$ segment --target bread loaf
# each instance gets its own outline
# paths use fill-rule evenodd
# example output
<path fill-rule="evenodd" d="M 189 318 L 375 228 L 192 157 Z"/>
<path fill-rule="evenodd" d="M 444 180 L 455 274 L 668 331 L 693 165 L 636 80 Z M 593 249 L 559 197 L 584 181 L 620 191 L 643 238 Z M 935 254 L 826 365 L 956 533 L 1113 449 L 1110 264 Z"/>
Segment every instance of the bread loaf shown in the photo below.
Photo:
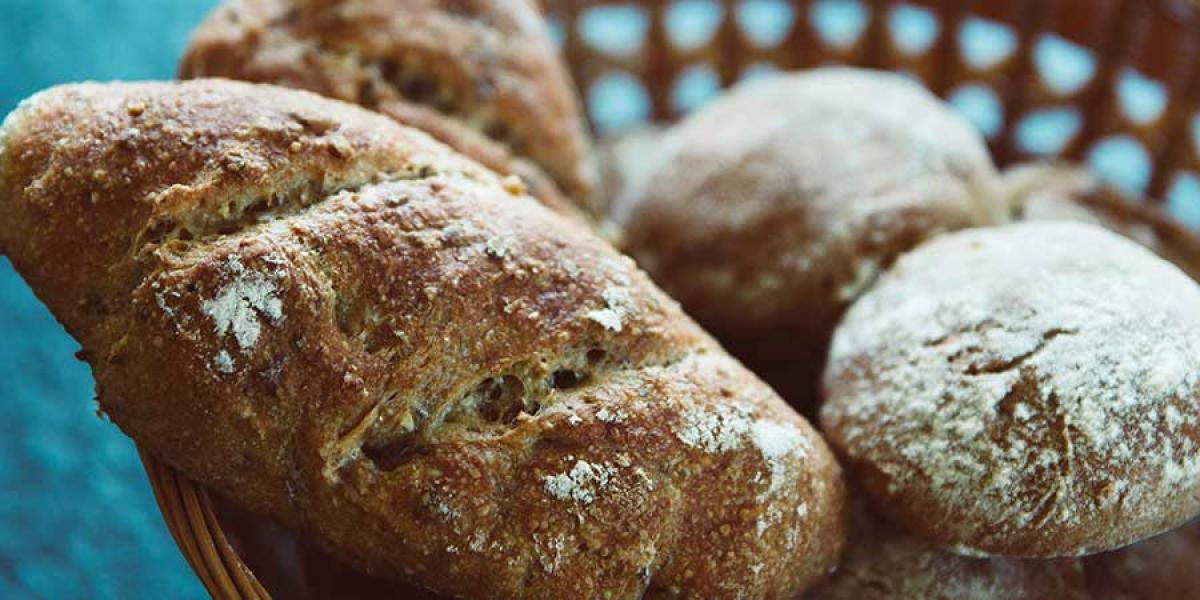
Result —
<path fill-rule="evenodd" d="M 1004 214 L 995 191 L 996 175 L 983 140 L 967 122 L 920 87 L 896 75 L 840 68 L 822 69 L 741 84 L 668 131 L 657 147 L 657 158 L 616 206 L 613 219 L 624 228 L 626 249 L 652 277 L 721 342 L 798 407 L 811 410 L 819 387 L 820 370 L 834 325 L 843 311 L 899 253 L 940 232 L 1001 220 Z"/>
<path fill-rule="evenodd" d="M 304 92 L 226 81 L 198 80 L 184 83 L 88 84 L 55 87 L 24 102 L 0 129 L 0 248 L 81 345 L 95 376 L 101 409 L 134 439 L 178 469 L 250 509 L 312 533 L 332 554 L 368 572 L 406 580 L 447 596 L 474 598 L 789 597 L 833 566 L 843 537 L 844 490 L 838 467 L 821 438 L 767 387 L 723 352 L 632 264 L 583 227 L 552 213 L 490 172 L 419 132 L 356 107 Z"/>
<path fill-rule="evenodd" d="M 828 439 L 847 459 L 879 510 L 921 537 L 966 554 L 1050 557 L 1083 555 L 1119 547 L 1177 526 L 1200 513 L 1200 339 L 1200 287 L 1178 269 L 1138 245 L 1098 227 L 1071 223 L 1029 223 L 946 234 L 906 254 L 847 314 L 836 333 L 824 382 L 826 397 L 820 416 Z"/>
<path fill-rule="evenodd" d="M 597 176 L 575 91 L 533 1 L 461 0 L 449 3 L 424 0 L 227 0 L 195 32 L 180 66 L 181 77 L 221 77 L 301 88 L 377 110 L 405 123 L 419 128 L 497 171 L 519 175 L 538 198 L 557 207 L 573 198 L 595 213 L 600 208 L 590 205 Z"/>

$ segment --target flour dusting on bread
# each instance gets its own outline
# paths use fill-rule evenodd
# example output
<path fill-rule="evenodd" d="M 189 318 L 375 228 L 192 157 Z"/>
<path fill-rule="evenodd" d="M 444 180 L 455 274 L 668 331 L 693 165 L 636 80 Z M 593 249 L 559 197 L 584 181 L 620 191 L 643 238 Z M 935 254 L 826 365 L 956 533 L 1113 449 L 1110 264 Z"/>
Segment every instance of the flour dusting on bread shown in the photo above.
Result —
<path fill-rule="evenodd" d="M 1096 227 L 1071 224 L 1029 224 L 946 235 L 908 255 L 850 311 L 834 340 L 826 382 L 829 398 L 822 415 L 828 432 L 855 460 L 869 464 L 887 483 L 886 495 L 907 498 L 928 495 L 938 522 L 936 535 L 967 553 L 1020 552 L 1036 555 L 1068 555 L 1124 543 L 1155 532 L 1197 506 L 1200 487 L 1200 419 L 1195 410 L 1200 378 L 1200 288 L 1176 268 L 1133 243 Z"/>
<path fill-rule="evenodd" d="M 565 501 L 572 501 L 585 505 L 590 504 L 596 500 L 598 494 L 604 490 L 616 473 L 613 467 L 603 464 L 578 460 L 570 470 L 563 473 L 544 477 L 544 487 L 546 492 L 553 497 Z"/>
<path fill-rule="evenodd" d="M 614 332 L 621 332 L 624 325 L 623 320 L 633 301 L 627 289 L 616 287 L 608 287 L 601 294 L 605 304 L 604 308 L 592 310 L 587 313 L 587 317 Z"/>
<path fill-rule="evenodd" d="M 225 263 L 225 271 L 234 277 L 214 298 L 202 301 L 201 309 L 211 318 L 218 336 L 232 335 L 241 350 L 246 353 L 255 348 L 261 333 L 260 315 L 270 323 L 277 324 L 283 320 L 282 303 L 274 283 L 261 273 L 246 269 L 239 257 L 233 256 Z"/>

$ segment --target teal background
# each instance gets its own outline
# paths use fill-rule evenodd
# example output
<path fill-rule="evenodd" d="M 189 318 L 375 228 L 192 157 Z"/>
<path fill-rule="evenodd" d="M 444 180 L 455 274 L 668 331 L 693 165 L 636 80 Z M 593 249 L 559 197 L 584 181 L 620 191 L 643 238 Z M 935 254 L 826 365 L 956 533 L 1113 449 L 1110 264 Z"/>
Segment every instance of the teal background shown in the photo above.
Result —
<path fill-rule="evenodd" d="M 0 598 L 92 599 L 201 598 L 207 597 L 167 533 L 131 442 L 113 425 L 96 417 L 91 371 L 72 355 L 79 349 L 4 259 L 0 260 Z M 0 115 L 6 114 L 23 98 L 47 86 L 67 81 L 170 78 L 189 31 L 216 2 L 201 0 L 0 0 Z"/>

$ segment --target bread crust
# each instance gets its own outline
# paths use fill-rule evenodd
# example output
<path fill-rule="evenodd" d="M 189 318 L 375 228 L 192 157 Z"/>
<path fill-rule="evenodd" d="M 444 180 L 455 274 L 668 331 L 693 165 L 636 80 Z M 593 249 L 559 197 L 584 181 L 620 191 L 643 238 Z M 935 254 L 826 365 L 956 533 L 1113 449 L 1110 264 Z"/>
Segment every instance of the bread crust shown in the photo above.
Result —
<path fill-rule="evenodd" d="M 742 84 L 683 121 L 664 135 L 656 162 L 617 205 L 614 220 L 624 228 L 625 249 L 710 332 L 800 409 L 811 410 L 817 394 L 820 370 L 834 324 L 844 310 L 899 253 L 940 232 L 997 221 L 1003 212 L 994 194 L 995 172 L 982 139 L 961 119 L 924 90 L 896 75 L 837 67 Z"/>
<path fill-rule="evenodd" d="M 591 203 L 597 175 L 577 99 L 569 77 L 548 36 L 536 6 L 527 0 L 461 0 L 449 3 L 420 0 L 228 0 L 195 31 L 180 66 L 181 77 L 223 77 L 304 89 L 374 109 L 424 131 L 497 171 L 520 176 L 538 198 L 555 207 L 577 200 L 583 208 L 599 213 Z"/>
<path fill-rule="evenodd" d="M 834 565 L 844 534 L 844 490 L 838 465 L 820 437 L 766 386 L 724 353 L 631 263 L 581 225 L 557 216 L 481 167 L 420 133 L 362 109 L 304 92 L 218 80 L 177 83 L 85 84 L 53 88 L 23 103 L 0 132 L 0 243 L 18 270 L 80 342 L 95 375 L 101 408 L 123 430 L 182 472 L 249 508 L 314 534 L 333 554 L 370 573 L 404 579 L 445 595 L 474 598 L 658 597 L 787 598 Z"/>
<path fill-rule="evenodd" d="M 1027 223 L 947 234 L 908 253 L 847 314 L 836 333 L 824 382 L 826 397 L 820 416 L 828 440 L 846 459 L 880 511 L 919 536 L 964 554 L 1040 557 L 1079 556 L 1116 548 L 1180 525 L 1200 512 L 1200 418 L 1195 409 L 1200 393 L 1200 287 L 1177 268 L 1139 246 L 1099 227 L 1070 223 Z"/>

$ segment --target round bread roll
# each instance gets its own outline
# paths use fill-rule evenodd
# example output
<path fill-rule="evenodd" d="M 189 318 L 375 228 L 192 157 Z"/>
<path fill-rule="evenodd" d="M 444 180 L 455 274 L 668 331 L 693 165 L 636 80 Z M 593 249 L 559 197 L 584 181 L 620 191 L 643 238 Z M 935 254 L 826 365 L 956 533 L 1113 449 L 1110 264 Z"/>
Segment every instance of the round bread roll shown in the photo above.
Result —
<path fill-rule="evenodd" d="M 1082 555 L 1115 548 L 1177 526 L 1200 512 L 1200 371 L 1200 287 L 1179 270 L 1138 245 L 1100 228 L 1072 223 L 1032 223 L 959 232 L 926 243 L 903 258 L 847 314 L 835 335 L 824 383 L 826 402 L 820 413 L 828 439 L 849 461 L 879 510 L 922 537 L 967 554 L 1048 557 Z"/>
<path fill-rule="evenodd" d="M 1115 551 L 1084 558 L 1085 573 L 1089 600 L 1200 600 L 1200 518 L 1179 528 L 1142 542 Z"/>
<path fill-rule="evenodd" d="M 1030 163 L 1011 167 L 1002 175 L 1002 189 L 1015 221 L 1075 221 L 1099 225 L 1137 241 L 1178 266 L 1194 278 L 1200 281 L 1200 239 L 1184 226 L 1174 221 L 1148 199 L 1131 195 L 1103 182 L 1094 174 L 1084 168 L 1068 164 L 1048 163 Z"/>
<path fill-rule="evenodd" d="M 444 3 L 427 0 L 228 0 L 196 30 L 179 68 L 182 78 L 221 77 L 300 88 L 364 106 L 421 129 L 498 172 L 519 175 L 537 198 L 559 209 L 571 197 L 597 215 L 600 207 L 588 205 L 598 176 L 590 154 L 590 146 L 575 91 L 534 3 L 528 0 L 462 0 Z"/>
<path fill-rule="evenodd" d="M 805 600 L 1066 600 L 1083 598 L 1084 585 L 1083 570 L 1079 558 L 1048 560 L 1002 558 L 972 558 L 950 553 L 902 532 L 864 511 L 855 519 L 855 528 L 840 566 L 830 578 L 803 596 Z"/>
<path fill-rule="evenodd" d="M 843 311 L 899 253 L 940 232 L 995 222 L 1004 214 L 995 190 L 996 174 L 983 141 L 968 123 L 919 86 L 897 75 L 838 67 L 744 83 L 670 130 L 657 150 L 658 158 L 614 209 L 613 218 L 624 230 L 626 250 L 722 343 L 797 406 L 807 408 L 816 397 L 820 370 L 833 326 Z"/>

